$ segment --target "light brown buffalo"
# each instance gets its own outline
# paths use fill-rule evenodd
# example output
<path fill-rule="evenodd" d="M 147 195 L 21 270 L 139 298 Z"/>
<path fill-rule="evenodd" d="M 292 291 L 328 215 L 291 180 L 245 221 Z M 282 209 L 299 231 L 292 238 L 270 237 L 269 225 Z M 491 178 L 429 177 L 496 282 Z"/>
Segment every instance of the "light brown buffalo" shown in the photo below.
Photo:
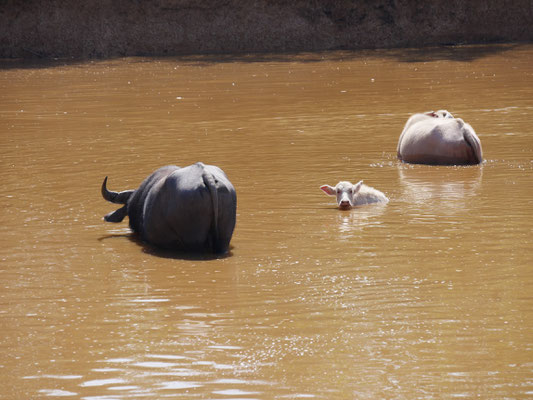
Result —
<path fill-rule="evenodd" d="M 465 165 L 478 164 L 483 161 L 481 142 L 472 127 L 459 118 L 454 118 L 452 114 L 445 110 L 414 114 L 408 120 L 399 139 L 397 149 L 397 156 L 401 161 L 409 163 L 437 165 Z"/>

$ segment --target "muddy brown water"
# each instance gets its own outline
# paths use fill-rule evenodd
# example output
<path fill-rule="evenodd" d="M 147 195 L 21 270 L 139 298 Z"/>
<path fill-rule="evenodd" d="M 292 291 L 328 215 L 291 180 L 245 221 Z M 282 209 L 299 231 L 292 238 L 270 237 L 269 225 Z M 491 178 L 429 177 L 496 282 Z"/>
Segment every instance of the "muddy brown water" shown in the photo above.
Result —
<path fill-rule="evenodd" d="M 344 53 L 147 59 L 134 58 L 74 63 L 23 64 L 3 61 L 0 73 L 1 222 L 0 279 L 0 399 L 43 398 L 116 399 L 144 398 L 255 399 L 315 398 L 320 399 L 530 398 L 533 394 L 533 99 L 533 45 Z M 111 190 L 135 188 L 153 169 L 166 164 L 188 165 L 200 160 L 223 168 L 238 191 L 238 217 L 230 255 L 222 258 L 183 257 L 155 251 L 135 240 L 126 224 L 106 224 L 101 218 L 116 207 L 100 198 L 100 184 L 107 174 Z M 471 167 L 434 167 L 399 164 L 394 151 L 402 128 L 410 113 L 445 108 L 473 125 L 482 142 L 486 163 Z M 364 206 L 342 213 L 318 186 L 359 179 L 389 195 L 387 206 Z"/>

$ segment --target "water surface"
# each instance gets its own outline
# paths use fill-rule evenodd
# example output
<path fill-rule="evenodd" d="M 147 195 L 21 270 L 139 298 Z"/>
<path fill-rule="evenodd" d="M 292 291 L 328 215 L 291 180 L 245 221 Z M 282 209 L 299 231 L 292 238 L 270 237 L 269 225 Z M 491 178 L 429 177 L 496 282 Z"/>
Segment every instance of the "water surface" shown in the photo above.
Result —
<path fill-rule="evenodd" d="M 267 399 L 305 398 L 334 399 L 527 398 L 533 396 L 533 139 L 530 122 L 533 111 L 533 46 L 527 45 L 313 54 L 145 59 L 133 58 L 75 63 L 55 62 L 31 65 L 3 61 L 0 73 L 1 229 L 0 272 L 0 398 L 128 399 L 132 398 Z M 227 172 L 238 193 L 238 218 L 230 255 L 222 258 L 183 257 L 155 251 L 136 240 L 126 224 L 106 224 L 101 218 L 116 207 L 100 198 L 100 184 L 108 174 L 110 190 L 134 189 L 150 172 L 165 164 L 188 165 L 197 161 L 218 165 Z M 470 167 L 435 167 L 401 164 L 396 159 L 396 143 L 410 113 L 443 108 L 471 123 L 481 139 L 486 163 Z M 320 185 L 362 179 L 391 198 L 387 206 L 363 206 L 343 213 L 319 189 Z"/>

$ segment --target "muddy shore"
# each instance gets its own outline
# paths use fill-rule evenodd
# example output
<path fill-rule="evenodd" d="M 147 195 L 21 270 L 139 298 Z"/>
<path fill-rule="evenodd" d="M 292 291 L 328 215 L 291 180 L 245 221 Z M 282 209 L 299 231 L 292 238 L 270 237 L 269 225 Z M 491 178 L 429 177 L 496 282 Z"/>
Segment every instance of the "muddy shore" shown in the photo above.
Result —
<path fill-rule="evenodd" d="M 149 1 L 129 0 L 91 0 L 83 1 L 53 0 L 44 2 L 36 0 L 0 0 L 0 58 L 51 58 L 55 57 L 92 58 L 145 55 L 159 56 L 166 55 L 261 52 L 279 52 L 407 47 L 416 47 L 433 45 L 533 41 L 533 0 L 496 0 L 481 1 L 459 0 L 436 0 L 425 2 L 410 0 L 158 0 Z"/>

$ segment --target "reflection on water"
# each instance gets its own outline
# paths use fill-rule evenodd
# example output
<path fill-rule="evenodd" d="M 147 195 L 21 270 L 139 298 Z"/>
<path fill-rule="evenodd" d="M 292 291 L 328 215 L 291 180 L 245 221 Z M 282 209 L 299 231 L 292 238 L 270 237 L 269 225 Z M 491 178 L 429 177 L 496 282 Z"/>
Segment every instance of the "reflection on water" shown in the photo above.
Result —
<path fill-rule="evenodd" d="M 405 164 L 398 168 L 399 177 L 399 181 L 403 190 L 402 199 L 407 202 L 414 208 L 434 210 L 437 206 L 437 213 L 455 213 L 469 207 L 468 203 L 475 203 L 482 185 L 483 167 L 476 166 L 475 168 L 465 167 L 436 167 L 432 168 L 427 166 L 413 165 Z"/>
<path fill-rule="evenodd" d="M 353 236 L 352 231 L 362 231 L 365 229 L 370 229 L 384 223 L 379 217 L 385 212 L 386 205 L 375 204 L 377 205 L 368 205 L 360 206 L 348 211 L 336 213 L 336 221 L 332 223 L 337 226 L 341 235 L 338 239 L 345 240 L 350 240 Z"/>
<path fill-rule="evenodd" d="M 22 67 L 17 64 L 0 71 L 1 197 L 0 334 L 2 398 L 81 398 L 85 399 L 174 398 L 277 399 L 292 398 L 523 398 L 533 395 L 531 334 L 533 322 L 532 226 L 533 148 L 529 115 L 533 109 L 533 49 L 530 45 L 439 49 L 428 52 L 409 50 L 223 58 L 131 59 Z M 135 188 L 153 169 L 166 164 L 188 165 L 198 161 L 222 166 L 239 192 L 237 224 L 229 257 L 185 257 L 152 250 L 131 235 L 126 222 L 112 226 L 101 219 L 110 210 L 98 191 L 105 175 L 125 188 Z M 473 167 L 435 167 L 401 164 L 395 158 L 398 137 L 410 113 L 443 108 L 471 123 L 482 141 L 486 163 Z M 391 198 L 387 205 L 366 205 L 343 212 L 318 189 L 322 183 L 362 179 Z"/>

